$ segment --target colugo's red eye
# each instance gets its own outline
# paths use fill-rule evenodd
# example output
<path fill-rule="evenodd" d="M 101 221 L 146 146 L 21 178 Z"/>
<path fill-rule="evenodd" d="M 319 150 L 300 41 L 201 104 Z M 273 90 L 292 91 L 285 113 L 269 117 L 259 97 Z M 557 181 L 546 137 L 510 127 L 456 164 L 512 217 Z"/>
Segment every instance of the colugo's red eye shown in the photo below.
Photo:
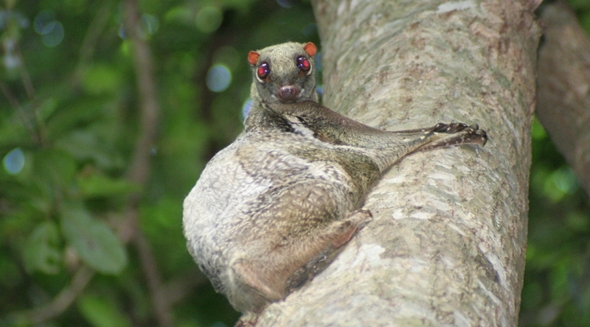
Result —
<path fill-rule="evenodd" d="M 298 56 L 296 60 L 297 62 L 297 66 L 300 70 L 304 72 L 308 72 L 310 70 L 311 66 L 310 62 L 309 61 L 306 57 L 302 56 Z"/>
<path fill-rule="evenodd" d="M 258 77 L 262 80 L 266 79 L 270 73 L 270 67 L 268 63 L 266 62 L 264 62 L 258 67 L 257 72 Z"/>

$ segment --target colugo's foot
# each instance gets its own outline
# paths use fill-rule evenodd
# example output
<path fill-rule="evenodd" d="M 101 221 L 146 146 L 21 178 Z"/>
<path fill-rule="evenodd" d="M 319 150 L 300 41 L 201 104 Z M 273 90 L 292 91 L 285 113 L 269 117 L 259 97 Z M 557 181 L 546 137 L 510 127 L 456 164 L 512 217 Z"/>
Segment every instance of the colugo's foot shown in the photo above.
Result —
<path fill-rule="evenodd" d="M 448 124 L 442 123 L 438 123 L 433 127 L 431 131 L 433 132 L 440 133 L 456 133 L 464 130 L 469 127 L 469 126 L 463 123 L 452 123 Z M 476 130 L 477 129 L 477 125 L 475 125 Z"/>
<path fill-rule="evenodd" d="M 453 137 L 446 140 L 447 146 L 463 144 L 479 144 L 483 146 L 487 141 L 487 133 L 483 130 L 479 129 L 479 126 L 476 124 L 470 126 L 466 124 L 462 123 L 452 123 L 448 124 L 442 123 L 438 123 L 433 127 L 432 132 L 437 133 L 447 133 L 452 134 L 461 133 L 460 137 Z"/>
<path fill-rule="evenodd" d="M 488 138 L 487 133 L 483 130 L 476 124 L 470 126 L 463 123 L 453 123 L 447 124 L 443 123 L 439 123 L 424 132 L 432 137 L 438 133 L 439 138 L 418 148 L 412 152 L 424 151 L 439 148 L 467 144 L 478 144 L 482 146 L 486 144 Z M 449 134 L 447 137 L 439 134 Z"/>
<path fill-rule="evenodd" d="M 258 319 L 259 315 L 258 314 L 249 312 L 241 316 L 234 326 L 235 327 L 252 327 L 256 326 Z"/>

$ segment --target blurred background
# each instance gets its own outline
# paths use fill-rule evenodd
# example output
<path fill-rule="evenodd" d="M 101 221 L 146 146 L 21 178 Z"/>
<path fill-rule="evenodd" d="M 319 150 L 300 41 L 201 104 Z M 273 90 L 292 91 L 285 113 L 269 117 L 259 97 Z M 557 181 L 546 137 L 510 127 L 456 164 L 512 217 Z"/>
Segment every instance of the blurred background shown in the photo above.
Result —
<path fill-rule="evenodd" d="M 320 43 L 309 0 L 203 0 L 197 1 L 123 0 L 5 0 L 0 5 L 0 38 L 2 47 L 0 73 L 0 326 L 83 326 L 106 327 L 148 326 L 213 327 L 232 326 L 238 317 L 223 296 L 216 294 L 187 253 L 181 227 L 182 201 L 193 186 L 206 162 L 242 130 L 243 109 L 248 97 L 251 79 L 246 57 L 248 51 L 287 41 Z M 529 241 L 521 313 L 521 326 L 590 326 L 590 206 L 575 176 L 536 121 L 533 130 L 533 162 L 530 187 Z M 569 0 L 584 27 L 590 32 L 590 0 Z M 135 18 L 140 28 L 133 30 L 126 28 Z"/>

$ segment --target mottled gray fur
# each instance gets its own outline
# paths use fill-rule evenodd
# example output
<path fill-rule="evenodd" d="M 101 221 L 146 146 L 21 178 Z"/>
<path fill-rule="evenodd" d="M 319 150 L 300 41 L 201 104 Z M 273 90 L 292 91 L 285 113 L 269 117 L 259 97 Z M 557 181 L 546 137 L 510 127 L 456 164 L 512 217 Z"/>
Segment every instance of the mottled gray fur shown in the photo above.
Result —
<path fill-rule="evenodd" d="M 234 142 L 214 156 L 203 171 L 198 181 L 184 202 L 184 231 L 190 252 L 218 292 L 225 294 L 235 309 L 244 312 L 260 312 L 268 303 L 280 300 L 323 268 L 362 225 L 371 219 L 370 213 L 362 208 L 365 195 L 385 170 L 410 153 L 447 146 L 470 143 L 484 145 L 487 139 L 484 131 L 460 123 L 444 124 L 408 131 L 388 132 L 369 127 L 345 117 L 318 104 L 315 92 L 314 64 L 315 46 L 311 44 L 285 43 L 250 53 L 249 58 L 253 72 L 252 97 L 253 103 L 245 123 L 245 130 Z"/>

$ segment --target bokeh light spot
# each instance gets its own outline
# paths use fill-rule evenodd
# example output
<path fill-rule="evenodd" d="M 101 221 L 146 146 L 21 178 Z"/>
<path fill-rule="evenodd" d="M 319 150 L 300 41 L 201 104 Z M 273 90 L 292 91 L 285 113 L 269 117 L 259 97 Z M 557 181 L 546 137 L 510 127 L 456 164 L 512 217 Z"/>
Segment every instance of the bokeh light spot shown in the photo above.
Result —
<path fill-rule="evenodd" d="M 206 79 L 206 83 L 209 89 L 214 92 L 222 92 L 228 88 L 232 80 L 232 75 L 229 69 L 225 65 L 221 64 L 216 64 L 209 69 Z"/>
<path fill-rule="evenodd" d="M 65 32 L 62 24 L 58 21 L 54 21 L 49 23 L 46 28 L 47 32 L 42 35 L 42 40 L 44 45 L 48 47 L 54 47 L 60 44 L 63 40 Z"/>
<path fill-rule="evenodd" d="M 55 17 L 52 11 L 44 11 L 42 12 L 41 12 L 35 17 L 34 22 L 34 28 L 37 33 L 42 35 L 46 33 L 45 31 L 47 27 L 48 24 L 54 21 L 55 21 Z"/>
<path fill-rule="evenodd" d="M 252 105 L 252 101 L 253 102 L 251 98 L 248 98 L 244 103 L 242 107 L 242 119 L 246 119 L 248 115 Z"/>
<path fill-rule="evenodd" d="M 141 18 L 142 23 L 144 31 L 147 33 L 152 35 L 156 33 L 159 27 L 159 20 L 155 16 L 147 14 L 143 14 Z"/>
<path fill-rule="evenodd" d="M 7 154 L 5 156 L 3 160 L 3 164 L 5 169 L 9 174 L 14 175 L 18 174 L 23 168 L 25 163 L 25 159 L 23 151 L 19 148 L 15 148 Z"/>
<path fill-rule="evenodd" d="M 42 36 L 42 41 L 45 46 L 50 47 L 54 47 L 60 44 L 63 40 L 65 33 L 62 23 L 56 20 L 53 12 L 49 11 L 43 11 L 36 16 L 34 20 L 34 28 L 36 32 Z"/>
<path fill-rule="evenodd" d="M 574 171 L 569 167 L 559 169 L 552 174 L 552 178 L 555 185 L 560 191 L 569 194 L 573 194 L 576 189 L 579 186 Z"/>
<path fill-rule="evenodd" d="M 29 26 L 29 20 L 20 12 L 12 9 L 10 10 L 0 10 L 0 30 L 5 30 L 11 23 L 15 23 L 21 28 L 25 28 Z"/>
<path fill-rule="evenodd" d="M 2 40 L 2 44 L 5 52 L 3 59 L 3 63 L 7 70 L 11 70 L 16 68 L 21 65 L 21 61 L 16 51 L 17 40 L 14 38 L 7 37 Z"/>
<path fill-rule="evenodd" d="M 294 1 L 292 0 L 277 0 L 277 4 L 284 8 L 289 8 L 293 7 L 294 3 Z"/>

